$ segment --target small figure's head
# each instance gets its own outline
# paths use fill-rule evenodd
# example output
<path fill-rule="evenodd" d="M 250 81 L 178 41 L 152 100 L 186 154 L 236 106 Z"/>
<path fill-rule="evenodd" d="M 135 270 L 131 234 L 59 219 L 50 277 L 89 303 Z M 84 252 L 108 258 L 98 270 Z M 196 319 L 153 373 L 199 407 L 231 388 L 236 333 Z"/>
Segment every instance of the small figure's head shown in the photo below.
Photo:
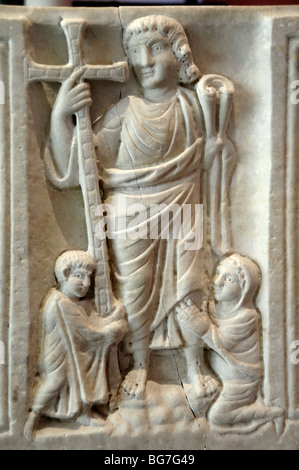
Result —
<path fill-rule="evenodd" d="M 58 257 L 55 263 L 55 275 L 59 285 L 59 290 L 72 300 L 74 300 L 85 297 L 91 285 L 91 277 L 96 267 L 95 262 L 88 252 L 77 250 L 71 251 L 71 250 L 63 253 Z"/>
<path fill-rule="evenodd" d="M 236 254 L 234 254 L 221 261 L 217 267 L 216 274 L 214 280 L 214 292 L 215 300 L 219 303 L 229 305 L 234 309 L 238 308 L 243 305 L 243 306 L 252 307 L 253 299 L 259 286 L 260 280 L 260 271 L 256 264 L 249 258 Z"/>
<path fill-rule="evenodd" d="M 123 43 L 125 51 L 141 85 L 145 89 L 165 86 L 166 82 L 175 79 L 176 83 L 191 83 L 197 79 L 200 73 L 193 61 L 191 50 L 183 27 L 176 21 L 168 17 L 160 15 L 151 15 L 145 17 L 139 18 L 130 23 L 124 32 Z"/>

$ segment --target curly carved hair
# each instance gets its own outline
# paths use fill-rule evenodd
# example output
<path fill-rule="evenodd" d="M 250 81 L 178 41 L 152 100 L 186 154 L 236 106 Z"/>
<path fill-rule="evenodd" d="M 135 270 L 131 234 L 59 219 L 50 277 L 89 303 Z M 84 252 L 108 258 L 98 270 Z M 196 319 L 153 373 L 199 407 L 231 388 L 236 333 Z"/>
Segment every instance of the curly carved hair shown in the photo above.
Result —
<path fill-rule="evenodd" d="M 96 264 L 94 260 L 89 253 L 84 251 L 78 250 L 70 250 L 64 252 L 56 259 L 55 264 L 55 274 L 57 281 L 61 284 L 65 279 L 65 271 L 68 270 L 71 272 L 76 269 L 82 267 L 93 272 L 96 268 Z"/>
<path fill-rule="evenodd" d="M 188 41 L 187 37 L 183 28 L 176 20 L 162 15 L 151 15 L 139 18 L 131 22 L 125 30 L 123 38 L 123 43 L 126 54 L 130 60 L 130 54 L 129 49 L 130 39 L 134 36 L 145 32 L 158 31 L 163 36 L 167 37 L 172 46 L 173 52 L 180 66 L 178 74 L 178 82 L 187 84 L 193 82 L 201 75 L 199 70 L 194 63 L 191 50 Z"/>

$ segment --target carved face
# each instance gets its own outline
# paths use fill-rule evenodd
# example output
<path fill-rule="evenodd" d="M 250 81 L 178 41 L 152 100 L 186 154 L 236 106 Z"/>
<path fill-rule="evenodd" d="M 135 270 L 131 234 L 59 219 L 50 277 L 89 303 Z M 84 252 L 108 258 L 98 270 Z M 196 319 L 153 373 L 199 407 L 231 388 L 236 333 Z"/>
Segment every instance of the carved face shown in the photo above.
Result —
<path fill-rule="evenodd" d="M 235 271 L 227 266 L 220 264 L 217 269 L 216 274 L 214 280 L 214 293 L 215 299 L 219 302 L 231 302 L 235 301 L 238 302 L 242 295 L 242 290 L 240 284 L 239 279 Z"/>
<path fill-rule="evenodd" d="M 171 82 L 177 83 L 177 61 L 173 53 L 172 47 L 168 39 L 155 30 L 151 32 L 141 33 L 132 37 L 129 43 L 129 53 L 131 61 L 138 79 L 143 89 L 153 89 L 167 86 Z"/>
<path fill-rule="evenodd" d="M 73 270 L 69 273 L 66 273 L 66 279 L 63 285 L 63 293 L 67 296 L 72 299 L 76 299 L 85 297 L 89 289 L 91 282 L 91 271 L 87 269 L 82 267 L 78 267 Z"/>

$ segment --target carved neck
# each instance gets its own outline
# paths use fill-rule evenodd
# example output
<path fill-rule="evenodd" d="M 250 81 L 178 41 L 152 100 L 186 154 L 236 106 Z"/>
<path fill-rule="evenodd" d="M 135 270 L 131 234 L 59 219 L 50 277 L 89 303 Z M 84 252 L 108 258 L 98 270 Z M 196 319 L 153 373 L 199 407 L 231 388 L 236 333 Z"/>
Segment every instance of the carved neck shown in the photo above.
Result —
<path fill-rule="evenodd" d="M 155 102 L 166 102 L 173 98 L 176 95 L 177 91 L 177 85 L 175 86 L 162 88 L 150 89 L 142 89 L 142 93 L 144 97 L 150 101 Z"/>
<path fill-rule="evenodd" d="M 230 301 L 219 302 L 216 304 L 216 308 L 217 316 L 219 317 L 226 318 L 230 318 L 235 316 L 237 311 L 241 309 L 250 309 L 254 308 L 254 307 L 251 300 L 249 299 L 242 299 L 244 300 L 239 299 L 238 301 L 234 300 L 229 302 Z"/>
<path fill-rule="evenodd" d="M 239 305 L 239 301 L 234 300 L 232 301 L 228 301 L 218 302 L 216 306 L 216 312 L 223 318 L 229 318 L 235 315 L 235 312 L 236 310 Z"/>

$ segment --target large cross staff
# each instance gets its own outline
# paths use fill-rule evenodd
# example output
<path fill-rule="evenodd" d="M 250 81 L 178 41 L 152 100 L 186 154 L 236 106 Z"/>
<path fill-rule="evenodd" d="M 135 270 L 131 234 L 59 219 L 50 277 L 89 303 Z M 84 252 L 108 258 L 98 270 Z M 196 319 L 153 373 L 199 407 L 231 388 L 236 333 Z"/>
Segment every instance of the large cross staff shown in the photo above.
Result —
<path fill-rule="evenodd" d="M 96 310 L 100 315 L 104 315 L 111 311 L 113 303 L 113 295 L 110 280 L 106 240 L 96 236 L 96 226 L 97 222 L 96 209 L 101 203 L 98 176 L 89 107 L 87 106 L 76 113 L 79 167 L 79 180 L 83 196 L 88 242 L 88 252 L 96 259 L 97 267 L 95 275 L 95 298 Z M 88 79 L 93 80 L 111 80 L 124 83 L 128 78 L 128 67 L 126 62 L 118 62 L 111 65 L 89 65 L 85 63 L 83 42 L 85 30 L 87 23 L 84 19 L 63 19 L 61 25 L 66 36 L 69 58 L 68 64 L 63 66 L 57 65 L 50 66 L 36 63 L 30 58 L 26 57 L 26 68 L 28 81 L 61 82 L 70 77 L 75 68 L 84 66 L 85 70 L 80 80 Z"/>

